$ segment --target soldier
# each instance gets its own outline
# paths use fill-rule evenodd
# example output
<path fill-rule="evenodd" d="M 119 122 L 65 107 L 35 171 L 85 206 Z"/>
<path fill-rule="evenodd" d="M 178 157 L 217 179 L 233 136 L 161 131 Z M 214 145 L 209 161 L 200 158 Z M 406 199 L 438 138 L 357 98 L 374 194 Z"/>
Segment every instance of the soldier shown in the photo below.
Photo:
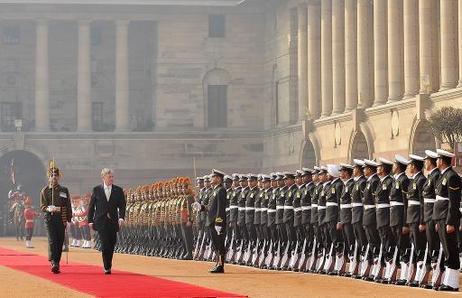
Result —
<path fill-rule="evenodd" d="M 226 221 L 229 226 L 231 213 L 230 209 L 232 198 L 233 193 L 232 189 L 233 179 L 231 176 L 225 174 L 224 179 L 224 186 L 227 194 L 226 203 Z M 226 241 L 226 247 L 228 248 L 230 244 L 232 237 L 232 229 L 228 227 L 226 230 L 227 230 Z"/>
<path fill-rule="evenodd" d="M 304 172 L 301 170 L 297 170 L 295 176 L 295 184 L 297 188 L 293 197 L 293 202 L 294 214 L 293 225 L 295 237 L 296 244 L 289 267 L 292 270 L 297 271 L 298 267 L 296 263 L 302 249 L 305 237 L 305 230 L 302 224 L 302 200 L 306 190 L 303 181 L 302 176 Z"/>
<path fill-rule="evenodd" d="M 256 235 L 256 231 L 254 222 L 255 216 L 255 202 L 259 190 L 257 186 L 257 179 L 258 179 L 257 175 L 252 174 L 248 174 L 249 191 L 247 193 L 245 200 L 245 222 L 248 245 L 247 259 L 244 261 L 248 264 L 250 256 L 250 251 L 255 247 L 257 239 Z"/>
<path fill-rule="evenodd" d="M 407 206 L 407 193 L 409 184 L 409 180 L 405 172 L 407 165 L 407 160 L 403 157 L 396 154 L 393 169 L 392 168 L 394 176 L 392 188 L 390 194 L 390 225 L 393 239 L 394 248 L 389 252 L 389 260 L 388 258 L 389 268 L 386 278 L 386 282 L 391 283 L 395 283 L 398 285 L 404 285 L 407 281 L 407 274 L 411 251 L 409 236 L 409 229 L 406 224 Z M 396 273 L 398 265 L 400 263 L 401 273 L 399 279 L 396 281 Z"/>
<path fill-rule="evenodd" d="M 312 244 L 315 246 L 307 265 L 307 271 L 312 271 L 312 272 L 316 271 L 316 263 L 318 259 L 318 255 L 321 251 L 322 247 L 322 235 L 319 227 L 318 214 L 318 199 L 322 190 L 322 179 L 320 178 L 321 172 L 319 167 L 314 166 L 313 177 L 314 188 L 313 193 L 311 197 L 311 214 L 310 223 L 312 227 L 315 240 Z"/>
<path fill-rule="evenodd" d="M 60 273 L 60 264 L 65 230 L 67 223 L 71 221 L 72 215 L 69 192 L 66 187 L 59 185 L 60 171 L 53 160 L 48 165 L 48 180 L 49 184 L 42 189 L 40 193 L 40 207 L 44 214 L 48 237 L 48 242 L 49 260 L 51 263 L 51 271 L 55 274 Z"/>
<path fill-rule="evenodd" d="M 287 245 L 289 253 L 294 248 L 296 239 L 295 231 L 294 226 L 294 207 L 293 203 L 296 192 L 298 189 L 297 185 L 295 185 L 295 174 L 288 172 L 284 172 L 284 179 L 286 190 L 284 200 L 283 223 L 285 227 L 287 239 Z M 283 269 L 287 269 L 285 264 L 281 264 L 283 265 Z"/>
<path fill-rule="evenodd" d="M 31 242 L 33 234 L 34 228 L 34 221 L 35 219 L 38 215 L 32 205 L 32 198 L 29 196 L 27 196 L 24 201 L 25 208 L 24 213 L 25 222 L 26 240 L 26 248 L 33 248 L 32 242 Z"/>
<path fill-rule="evenodd" d="M 352 216 L 351 194 L 353 190 L 355 182 L 352 177 L 353 171 L 353 166 L 348 164 L 340 164 L 340 177 L 343 183 L 343 189 L 339 199 L 340 206 L 339 217 L 338 229 L 342 234 L 344 240 L 343 245 L 344 243 L 343 251 L 339 252 L 352 261 L 354 256 L 355 240 L 353 229 L 351 222 Z M 338 274 L 342 275 L 345 273 L 345 269 L 336 264 L 336 269 Z"/>
<path fill-rule="evenodd" d="M 408 284 L 413 287 L 419 286 L 420 281 L 424 266 L 423 262 L 425 254 L 426 246 L 425 232 L 422 228 L 418 228 L 424 223 L 424 217 L 423 213 L 424 203 L 422 193 L 426 179 L 422 172 L 424 164 L 424 158 L 417 155 L 410 154 L 407 170 L 411 175 L 410 183 L 407 194 L 407 200 L 408 206 L 407 211 L 406 222 L 409 226 L 412 243 L 414 247 L 414 255 L 412 265 L 411 263 L 412 268 Z"/>
<path fill-rule="evenodd" d="M 236 263 L 241 263 L 243 255 L 243 250 L 248 244 L 249 238 L 246 226 L 246 198 L 248 193 L 250 189 L 248 185 L 248 176 L 244 175 L 241 175 L 240 180 L 241 191 L 240 192 L 238 202 L 238 218 L 237 225 L 238 225 L 242 240 L 240 245 L 239 254 L 239 258 L 237 258 Z"/>
<path fill-rule="evenodd" d="M 214 169 L 211 174 L 212 180 L 213 190 L 211 194 L 209 204 L 208 206 L 202 205 L 196 202 L 195 204 L 195 208 L 199 208 L 207 211 L 207 220 L 206 224 L 210 231 L 213 247 L 216 252 L 217 258 L 216 266 L 209 273 L 224 273 L 225 254 L 226 216 L 226 191 L 223 186 L 223 179 L 225 175 L 223 172 Z"/>
<path fill-rule="evenodd" d="M 433 283 L 429 279 L 430 272 L 433 272 L 433 276 L 439 275 L 440 268 L 433 268 L 432 264 L 436 266 L 440 249 L 440 244 L 437 232 L 435 228 L 435 223 L 432 217 L 434 204 L 436 199 L 435 188 L 440 175 L 440 172 L 437 166 L 437 161 L 438 153 L 426 149 L 425 153 L 426 155 L 424 159 L 425 170 L 427 171 L 428 175 L 427 179 L 424 185 L 422 194 L 424 202 L 424 223 L 418 228 L 425 230 L 428 248 L 426 265 L 427 271 L 421 283 L 422 287 L 429 289 L 433 287 Z"/>
<path fill-rule="evenodd" d="M 356 245 L 357 254 L 355 259 L 351 260 L 353 264 L 350 268 L 349 273 L 354 278 L 360 278 L 361 276 L 359 273 L 359 266 L 360 260 L 364 258 L 366 253 L 367 244 L 368 244 L 365 232 L 362 224 L 363 220 L 364 207 L 363 206 L 363 193 L 365 189 L 366 185 L 366 179 L 363 173 L 363 167 L 365 166 L 365 162 L 358 159 L 353 159 L 354 167 L 353 172 L 354 178 L 354 186 L 351 193 L 352 209 L 352 214 L 351 223 L 353 228 L 354 236 L 356 241 L 355 245 Z"/>
<path fill-rule="evenodd" d="M 329 264 L 326 260 L 328 260 L 330 251 L 331 241 L 325 219 L 327 206 L 326 205 L 326 198 L 332 178 L 328 176 L 327 167 L 321 166 L 320 174 L 321 186 L 321 190 L 318 199 L 318 222 L 322 240 L 323 253 L 321 265 L 318 269 L 318 273 L 326 274 L 327 272 L 325 267 L 326 263 Z"/>
<path fill-rule="evenodd" d="M 229 195 L 230 205 L 229 204 L 230 212 L 229 210 L 230 215 L 228 225 L 229 234 L 231 234 L 234 239 L 234 243 L 230 243 L 230 247 L 228 248 L 229 256 L 226 261 L 233 262 L 234 256 L 235 251 L 238 243 L 242 242 L 241 234 L 239 230 L 239 226 L 237 225 L 238 219 L 238 202 L 240 195 L 241 189 L 239 179 L 240 181 L 240 175 L 237 173 L 232 174 L 233 182 L 232 187 L 232 191 L 226 193 L 228 197 Z"/>
<path fill-rule="evenodd" d="M 363 217 L 363 223 L 369 247 L 369 251 L 365 254 L 369 257 L 365 260 L 368 264 L 362 268 L 361 273 L 364 280 L 373 280 L 373 278 L 370 274 L 370 270 L 372 262 L 372 255 L 377 256 L 378 258 L 380 243 L 379 232 L 378 234 L 377 225 L 375 207 L 375 194 L 379 186 L 380 180 L 376 173 L 378 165 L 376 162 L 365 159 L 364 173 L 366 177 L 366 186 L 363 195 L 363 206 L 364 210 Z"/>
<path fill-rule="evenodd" d="M 302 173 L 301 178 L 302 182 L 301 189 L 301 208 L 302 212 L 301 217 L 301 227 L 303 230 L 304 240 L 303 238 L 304 246 L 302 249 L 302 257 L 299 263 L 298 270 L 294 271 L 306 271 L 307 269 L 308 258 L 312 250 L 314 242 L 314 237 L 313 228 L 311 222 L 311 200 L 315 189 L 315 185 L 312 177 L 313 171 L 307 168 L 302 168 Z"/>
<path fill-rule="evenodd" d="M 457 229 L 461 215 L 459 209 L 461 198 L 461 178 L 452 168 L 452 158 L 456 155 L 445 150 L 437 149 L 438 157 L 437 162 L 441 175 L 436 185 L 436 199 L 433 212 L 433 219 L 436 223 L 436 228 L 443 248 L 445 264 L 445 270 L 443 284 L 437 289 L 441 291 L 459 291 L 459 271 L 460 265 L 459 254 L 457 244 Z"/>
<path fill-rule="evenodd" d="M 272 172 L 271 177 L 270 188 L 266 189 L 265 198 L 268 201 L 267 206 L 267 225 L 269 236 L 271 240 L 271 244 L 268 252 L 268 256 L 265 262 L 265 268 L 272 269 L 273 259 L 276 252 L 279 240 L 277 227 L 276 222 L 277 205 L 278 191 L 278 175 Z"/>

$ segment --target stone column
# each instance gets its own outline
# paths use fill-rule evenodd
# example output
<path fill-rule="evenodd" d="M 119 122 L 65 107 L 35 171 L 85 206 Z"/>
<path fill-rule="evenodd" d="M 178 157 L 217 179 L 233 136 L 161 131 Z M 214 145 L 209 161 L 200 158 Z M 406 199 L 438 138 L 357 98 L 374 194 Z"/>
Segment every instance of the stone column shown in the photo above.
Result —
<path fill-rule="evenodd" d="M 306 119 L 307 106 L 308 102 L 307 69 L 308 65 L 307 64 L 307 7 L 305 3 L 303 3 L 298 6 L 297 12 L 298 10 L 298 93 L 299 121 Z"/>
<path fill-rule="evenodd" d="M 404 82 L 403 49 L 403 5 L 402 1 L 388 0 L 388 58 L 389 70 L 388 74 L 389 80 L 389 102 L 396 101 L 402 99 Z"/>
<path fill-rule="evenodd" d="M 419 92 L 419 57 L 418 24 L 418 0 L 404 0 L 403 16 L 404 32 L 404 78 L 405 90 L 404 95 L 406 99 L 414 96 Z"/>
<path fill-rule="evenodd" d="M 116 131 L 127 131 L 129 128 L 129 93 L 128 70 L 128 27 L 129 21 L 125 20 L 118 20 L 116 23 L 116 80 L 115 109 L 116 127 Z"/>
<path fill-rule="evenodd" d="M 48 24 L 47 20 L 38 20 L 36 26 L 36 66 L 35 89 L 35 131 L 49 131 L 50 127 L 49 110 L 49 80 L 48 57 Z"/>
<path fill-rule="evenodd" d="M 363 109 L 371 106 L 373 94 L 372 89 L 373 75 L 373 60 L 372 51 L 373 37 L 371 27 L 372 29 L 372 8 L 370 0 L 358 0 L 357 7 L 357 16 L 358 24 L 357 22 L 358 54 L 357 58 L 358 60 L 358 88 L 359 104 Z"/>
<path fill-rule="evenodd" d="M 374 0 L 374 56 L 374 106 L 385 104 L 388 98 L 388 45 L 387 34 L 388 30 L 387 25 L 387 2 L 383 0 Z"/>
<path fill-rule="evenodd" d="M 438 90 L 438 86 L 439 82 L 438 77 L 438 58 L 437 25 L 437 0 L 420 0 L 418 5 L 419 7 L 419 47 L 420 85 L 420 93 L 431 93 Z"/>
<path fill-rule="evenodd" d="M 91 91 L 91 69 L 90 46 L 90 20 L 80 20 L 78 23 L 78 75 L 77 98 L 77 131 L 90 131 L 92 126 Z"/>
<path fill-rule="evenodd" d="M 321 89 L 321 67 L 320 69 L 321 54 L 320 39 L 321 41 L 320 22 L 320 3 L 317 1 L 310 1 L 308 9 L 308 86 L 309 108 L 311 119 L 318 119 L 320 115 Z"/>
<path fill-rule="evenodd" d="M 459 78 L 458 87 L 462 87 L 462 0 L 458 0 L 458 37 L 459 45 L 458 43 L 459 53 Z"/>
<path fill-rule="evenodd" d="M 345 74 L 346 72 L 345 79 L 346 111 L 350 111 L 356 108 L 358 103 L 357 58 L 357 21 L 356 0 L 345 0 L 345 67 L 346 65 Z"/>
<path fill-rule="evenodd" d="M 345 13 L 344 0 L 332 0 L 332 62 L 333 84 L 333 109 L 332 114 L 340 114 L 344 112 L 345 106 Z"/>
<path fill-rule="evenodd" d="M 321 86 L 322 98 L 322 112 L 321 116 L 326 117 L 331 115 L 333 103 L 332 102 L 332 86 L 333 88 L 332 79 L 332 0 L 321 0 L 321 48 L 322 52 L 321 57 L 321 80 L 322 88 Z"/>
<path fill-rule="evenodd" d="M 457 4 L 456 0 L 440 0 L 440 38 L 441 76 L 441 83 L 440 90 L 444 90 L 452 88 L 456 86 L 458 79 L 457 77 L 458 73 L 458 62 L 456 59 L 458 51 L 457 46 L 457 35 L 456 31 L 458 26 L 457 21 Z"/>

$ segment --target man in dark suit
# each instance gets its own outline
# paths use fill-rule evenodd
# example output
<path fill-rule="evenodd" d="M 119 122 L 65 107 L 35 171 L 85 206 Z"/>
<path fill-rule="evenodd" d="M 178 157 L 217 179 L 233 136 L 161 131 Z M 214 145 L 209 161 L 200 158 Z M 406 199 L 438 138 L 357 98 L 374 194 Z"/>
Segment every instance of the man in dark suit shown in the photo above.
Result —
<path fill-rule="evenodd" d="M 97 231 L 98 231 L 101 241 L 102 255 L 105 274 L 111 274 L 112 262 L 114 249 L 117 239 L 117 233 L 124 222 L 126 205 L 126 201 L 123 189 L 113 184 L 114 175 L 113 174 L 113 170 L 105 168 L 101 171 L 101 175 L 103 182 L 101 185 L 94 187 L 89 206 L 88 220 L 90 227 Z"/>
<path fill-rule="evenodd" d="M 222 172 L 214 169 L 211 174 L 212 180 L 212 192 L 207 205 L 202 205 L 198 202 L 194 202 L 194 209 L 199 210 L 203 210 L 207 212 L 206 223 L 206 227 L 208 227 L 210 233 L 210 237 L 212 241 L 212 246 L 216 252 L 217 260 L 216 266 L 209 273 L 224 273 L 224 266 L 226 254 L 225 242 L 226 228 L 226 191 L 223 185 L 223 181 L 225 174 Z"/>

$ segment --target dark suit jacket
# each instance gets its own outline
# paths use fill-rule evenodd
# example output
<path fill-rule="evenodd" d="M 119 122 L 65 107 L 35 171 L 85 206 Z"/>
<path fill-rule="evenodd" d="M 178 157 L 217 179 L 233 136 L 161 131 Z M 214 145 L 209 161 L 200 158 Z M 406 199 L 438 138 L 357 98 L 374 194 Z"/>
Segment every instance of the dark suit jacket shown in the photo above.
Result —
<path fill-rule="evenodd" d="M 111 195 L 108 202 L 106 197 L 103 184 L 98 186 L 94 187 L 89 206 L 88 217 L 88 223 L 94 223 L 94 229 L 97 230 L 101 228 L 105 223 L 114 225 L 117 232 L 119 228 L 118 223 L 118 219 L 125 219 L 126 200 L 122 188 L 115 185 L 112 185 Z"/>
<path fill-rule="evenodd" d="M 212 227 L 215 226 L 220 226 L 224 228 L 226 227 L 226 192 L 225 188 L 221 185 L 215 187 L 212 192 L 209 200 L 207 216 L 206 222 L 206 226 Z"/>

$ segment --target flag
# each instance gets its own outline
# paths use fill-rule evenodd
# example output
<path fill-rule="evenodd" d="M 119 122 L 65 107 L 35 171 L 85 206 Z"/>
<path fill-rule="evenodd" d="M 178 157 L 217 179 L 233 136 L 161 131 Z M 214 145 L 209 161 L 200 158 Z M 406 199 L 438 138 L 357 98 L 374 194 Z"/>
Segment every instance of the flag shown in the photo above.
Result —
<path fill-rule="evenodd" d="M 10 175 L 11 181 L 13 185 L 16 185 L 15 169 L 14 166 L 14 159 L 11 160 L 10 171 Z"/>

